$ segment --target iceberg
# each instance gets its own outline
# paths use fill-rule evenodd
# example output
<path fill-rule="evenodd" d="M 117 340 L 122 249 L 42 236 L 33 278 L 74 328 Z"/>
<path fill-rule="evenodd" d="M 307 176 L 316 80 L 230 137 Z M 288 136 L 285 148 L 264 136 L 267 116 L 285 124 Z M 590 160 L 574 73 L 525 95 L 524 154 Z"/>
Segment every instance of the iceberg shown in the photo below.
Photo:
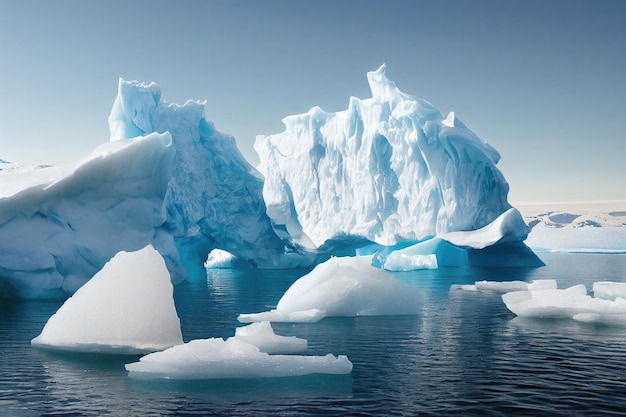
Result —
<path fill-rule="evenodd" d="M 572 286 L 566 289 L 548 288 L 531 289 L 524 291 L 514 291 L 501 295 L 507 308 L 519 317 L 572 319 L 583 322 L 589 322 L 626 325 L 626 300 L 618 295 L 624 294 L 624 283 L 602 282 L 593 284 L 595 297 L 588 295 L 586 287 L 581 284 Z"/>
<path fill-rule="evenodd" d="M 401 92 L 385 75 L 386 68 L 383 64 L 379 69 L 366 74 L 373 97 L 366 99 L 351 98 L 347 110 L 331 113 L 315 107 L 305 114 L 286 117 L 283 121 L 285 128 L 284 133 L 256 137 L 255 148 L 260 158 L 259 169 L 265 178 L 263 193 L 268 215 L 278 236 L 305 250 L 331 252 L 340 245 L 361 245 L 372 242 L 385 246 L 392 246 L 408 241 L 419 242 L 437 235 L 447 235 L 450 240 L 463 239 L 450 233 L 481 229 L 493 222 L 512 207 L 507 200 L 509 185 L 496 165 L 501 156 L 494 148 L 481 140 L 452 112 L 446 117 L 428 102 Z M 507 218 L 511 229 L 497 240 L 520 243 L 526 236 L 529 230 L 515 210 Z"/>
<path fill-rule="evenodd" d="M 323 263 L 318 265 L 308 274 L 297 280 L 285 293 L 279 301 L 275 309 L 265 312 L 249 314 L 240 314 L 238 318 L 239 322 L 271 321 L 278 322 L 315 322 L 327 317 L 340 317 L 419 314 L 422 307 L 422 295 L 418 289 L 396 279 L 390 274 L 371 265 L 372 256 L 361 257 L 334 257 Z"/>
<path fill-rule="evenodd" d="M 335 356 L 331 354 L 320 356 L 269 354 L 236 336 L 225 340 L 221 338 L 199 339 L 158 352 L 143 356 L 139 361 L 125 365 L 130 377 L 144 379 L 183 379 L 187 380 L 204 379 L 254 378 L 288 377 L 315 374 L 349 374 L 354 366 L 345 355 Z"/>
<path fill-rule="evenodd" d="M 160 87 L 154 83 L 148 84 L 120 79 L 116 98 L 109 117 L 111 141 L 122 141 L 156 132 L 170 132 L 175 153 L 173 162 L 169 171 L 170 179 L 164 201 L 167 218 L 167 228 L 173 235 L 181 257 L 187 265 L 202 266 L 211 250 L 221 249 L 260 268 L 292 267 L 309 266 L 314 262 L 314 257 L 291 252 L 287 257 L 284 242 L 277 236 L 272 227 L 262 195 L 263 179 L 259 174 L 242 156 L 233 137 L 219 131 L 204 115 L 204 103 L 190 100 L 183 105 L 171 104 L 163 101 Z"/>
<path fill-rule="evenodd" d="M 518 291 L 556 289 L 557 287 L 556 280 L 550 279 L 545 280 L 534 280 L 530 282 L 518 281 L 477 281 L 473 284 L 469 285 L 464 285 L 452 284 L 450 290 L 453 291 L 459 290 L 466 291 L 476 291 L 492 293 L 506 293 Z"/>
<path fill-rule="evenodd" d="M 171 279 L 163 258 L 151 245 L 135 252 L 119 252 L 90 280 L 70 297 L 48 321 L 39 336 L 33 339 L 31 344 L 36 347 L 68 351 L 125 354 L 145 353 L 161 350 L 183 343 L 179 319 L 175 309 Z"/>
<path fill-rule="evenodd" d="M 100 146 L 85 158 L 75 163 L 61 166 L 0 171 L 0 292 L 0 296 L 14 296 L 28 298 L 65 297 L 75 291 L 97 272 L 120 250 L 133 251 L 151 244 L 163 255 L 175 282 L 181 281 L 185 275 L 172 235 L 167 231 L 163 200 L 167 191 L 174 151 L 170 133 L 154 133 L 132 140 L 107 143 Z"/>

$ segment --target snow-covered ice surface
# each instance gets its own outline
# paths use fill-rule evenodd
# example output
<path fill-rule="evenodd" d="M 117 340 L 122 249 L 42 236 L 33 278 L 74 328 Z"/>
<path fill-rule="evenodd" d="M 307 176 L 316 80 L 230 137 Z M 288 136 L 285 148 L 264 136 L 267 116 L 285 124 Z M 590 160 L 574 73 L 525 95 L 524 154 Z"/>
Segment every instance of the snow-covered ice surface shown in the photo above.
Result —
<path fill-rule="evenodd" d="M 560 202 L 530 203 L 516 203 L 516 207 L 521 211 L 525 220 L 532 228 L 526 241 L 527 245 L 537 252 L 579 252 L 602 253 L 626 253 L 626 200 L 616 200 L 614 201 Z"/>
<path fill-rule="evenodd" d="M 549 288 L 536 289 L 530 288 L 526 290 L 509 292 L 503 295 L 502 298 L 508 309 L 520 317 L 543 318 L 567 318 L 585 322 L 626 325 L 626 299 L 621 297 L 626 292 L 623 282 L 604 282 L 593 283 L 594 296 L 589 295 L 585 286 L 580 284 L 565 289 Z"/>
<path fill-rule="evenodd" d="M 163 258 L 151 245 L 135 252 L 119 252 L 86 284 L 70 297 L 48 321 L 39 335 L 31 341 L 33 346 L 51 349 L 84 352 L 131 354 L 151 352 L 165 349 L 183 343 L 179 319 L 175 309 L 171 279 Z"/>
<path fill-rule="evenodd" d="M 349 374 L 352 370 L 352 364 L 346 356 L 329 354 L 325 356 L 289 355 L 272 353 L 298 353 L 306 350 L 307 341 L 303 339 L 275 335 L 269 323 L 257 323 L 236 329 L 236 335 L 225 340 L 220 338 L 200 339 L 176 346 L 161 352 L 152 353 L 143 357 L 137 362 L 125 365 L 130 377 L 148 379 L 214 379 L 237 378 L 260 378 L 297 376 L 320 373 L 329 374 Z"/>
<path fill-rule="evenodd" d="M 335 113 L 326 112 L 316 106 L 304 114 L 286 117 L 284 133 L 267 136 L 258 136 L 255 145 L 261 161 L 259 168 L 265 177 L 263 192 L 268 213 L 276 231 L 281 237 L 310 250 L 331 249 L 339 242 L 362 239 L 388 246 L 407 241 L 419 241 L 437 234 L 478 229 L 486 226 L 512 207 L 507 201 L 508 184 L 496 165 L 500 157 L 495 149 L 481 140 L 452 113 L 446 117 L 426 101 L 400 92 L 392 81 L 386 79 L 384 65 L 367 75 L 373 97 L 363 100 L 351 97 L 347 110 Z M 528 228 L 519 221 L 520 229 L 513 230 L 515 239 L 523 239 Z"/>
<path fill-rule="evenodd" d="M 421 293 L 416 288 L 396 279 L 387 272 L 371 266 L 372 256 L 360 257 L 334 257 L 316 267 L 308 274 L 297 280 L 285 293 L 279 301 L 275 309 L 267 312 L 239 315 L 238 320 L 242 322 L 266 321 L 285 322 L 314 322 L 329 317 L 418 314 L 421 310 L 423 302 Z"/>
<path fill-rule="evenodd" d="M 120 250 L 133 251 L 151 244 L 165 257 L 169 269 L 176 280 L 185 276 L 172 236 L 165 229 L 166 215 L 162 208 L 174 154 L 171 135 L 154 133 L 140 138 L 103 144 L 85 158 L 73 164 L 35 169 L 0 171 L 0 295 L 32 298 L 43 297 L 63 297 L 74 292 L 99 270 Z"/>

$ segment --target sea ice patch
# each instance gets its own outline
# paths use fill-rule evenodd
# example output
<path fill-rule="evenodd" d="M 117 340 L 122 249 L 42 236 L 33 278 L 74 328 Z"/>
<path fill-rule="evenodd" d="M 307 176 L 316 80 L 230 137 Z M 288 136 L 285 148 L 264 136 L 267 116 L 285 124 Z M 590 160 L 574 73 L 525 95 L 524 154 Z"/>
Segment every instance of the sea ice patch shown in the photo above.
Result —
<path fill-rule="evenodd" d="M 547 318 L 570 318 L 578 321 L 626 324 L 626 299 L 622 298 L 624 287 L 624 283 L 603 282 L 594 284 L 595 297 L 588 295 L 586 287 L 581 284 L 564 289 L 548 288 L 509 292 L 501 296 L 503 300 L 509 310 L 520 317 Z"/>
<path fill-rule="evenodd" d="M 193 340 L 187 343 L 175 346 L 162 352 L 156 352 L 142 357 L 139 361 L 125 365 L 130 378 L 157 379 L 187 379 L 265 378 L 274 377 L 300 376 L 311 374 L 349 374 L 352 370 L 352 364 L 346 356 L 329 354 L 325 356 L 285 355 L 275 355 L 262 352 L 258 347 L 246 342 L 237 336 L 226 339 L 217 338 Z M 286 343 L 291 347 L 291 342 Z"/>
<path fill-rule="evenodd" d="M 119 252 L 89 281 L 70 297 L 48 321 L 39 335 L 31 341 L 32 345 L 37 347 L 60 350 L 85 352 L 131 354 L 150 352 L 165 349 L 183 342 L 180 326 L 173 299 L 173 286 L 163 258 L 151 245 L 135 252 Z"/>

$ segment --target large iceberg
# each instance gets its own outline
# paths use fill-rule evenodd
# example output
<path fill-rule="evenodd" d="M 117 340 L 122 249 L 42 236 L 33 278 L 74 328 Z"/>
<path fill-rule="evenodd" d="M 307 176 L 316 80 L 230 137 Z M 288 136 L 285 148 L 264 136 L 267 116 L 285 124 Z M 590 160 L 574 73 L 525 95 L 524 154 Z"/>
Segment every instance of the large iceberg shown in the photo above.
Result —
<path fill-rule="evenodd" d="M 138 251 L 129 253 L 121 252 L 117 254 L 86 284 L 70 297 L 48 321 L 39 335 L 31 341 L 33 346 L 51 349 L 84 352 L 136 354 L 161 350 L 183 343 L 179 319 L 175 309 L 171 279 L 163 258 L 151 245 Z"/>
<path fill-rule="evenodd" d="M 151 244 L 164 256 L 175 281 L 185 276 L 172 235 L 165 228 L 166 215 L 163 209 L 163 202 L 167 189 L 174 153 L 170 133 L 153 133 L 134 140 L 106 143 L 78 162 L 65 166 L 8 170 L 0 173 L 0 292 L 0 296 L 39 297 L 62 297 L 77 290 L 120 250 L 133 251 Z"/>
<path fill-rule="evenodd" d="M 111 141 L 121 141 L 155 132 L 170 132 L 176 153 L 170 172 L 171 177 L 164 202 L 167 218 L 167 229 L 172 233 L 185 264 L 202 266 L 210 251 L 216 248 L 224 250 L 261 268 L 310 265 L 314 259 L 310 256 L 299 256 L 295 252 L 285 256 L 286 249 L 284 243 L 273 231 L 262 196 L 263 180 L 253 167 L 243 158 L 232 136 L 220 132 L 204 117 L 204 102 L 188 101 L 183 105 L 171 104 L 163 101 L 160 87 L 153 83 L 148 84 L 120 79 L 117 96 L 109 117 Z"/>
<path fill-rule="evenodd" d="M 420 241 L 439 234 L 480 229 L 491 223 L 512 207 L 507 201 L 508 184 L 496 165 L 501 157 L 494 148 L 481 140 L 452 113 L 446 117 L 426 101 L 400 92 L 392 81 L 385 77 L 385 65 L 367 75 L 373 97 L 363 100 L 352 97 L 347 110 L 331 114 L 315 106 L 308 113 L 284 118 L 285 132 L 256 138 L 255 147 L 260 157 L 259 169 L 265 177 L 263 192 L 268 214 L 279 236 L 307 250 L 330 250 L 347 242 L 353 246 L 368 240 L 388 247 L 407 241 Z M 516 210 L 512 215 L 519 217 L 518 227 L 511 231 L 513 239 L 522 242 L 528 231 Z"/>

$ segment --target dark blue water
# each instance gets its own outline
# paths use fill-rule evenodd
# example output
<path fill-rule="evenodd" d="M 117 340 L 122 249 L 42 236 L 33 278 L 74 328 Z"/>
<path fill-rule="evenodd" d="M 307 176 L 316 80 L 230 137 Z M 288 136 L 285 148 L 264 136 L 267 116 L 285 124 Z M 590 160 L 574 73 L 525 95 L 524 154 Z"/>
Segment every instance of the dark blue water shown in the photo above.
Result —
<path fill-rule="evenodd" d="M 50 315 L 62 304 L 58 301 L 0 302 L 0 415 L 17 416 L 91 415 L 96 416 L 173 415 L 186 416 L 223 415 L 247 416 L 366 415 L 440 416 L 445 415 L 624 415 L 626 411 L 626 327 L 601 326 L 564 320 L 520 320 L 507 310 L 499 295 L 458 291 L 449 292 L 450 285 L 472 283 L 477 280 L 508 280 L 557 279 L 560 287 L 603 280 L 626 281 L 626 255 L 600 255 L 542 254 L 547 266 L 539 269 L 453 268 L 399 274 L 395 276 L 422 289 L 427 300 L 420 316 L 333 318 L 313 324 L 274 324 L 276 333 L 309 339 L 309 354 L 346 354 L 354 364 L 352 375 L 213 381 L 138 381 L 128 378 L 123 366 L 138 357 L 105 356 L 52 353 L 31 348 L 29 340 L 38 335 Z M 233 336 L 237 314 L 270 309 L 302 271 L 215 271 L 175 287 L 175 297 L 185 339 Z"/>

